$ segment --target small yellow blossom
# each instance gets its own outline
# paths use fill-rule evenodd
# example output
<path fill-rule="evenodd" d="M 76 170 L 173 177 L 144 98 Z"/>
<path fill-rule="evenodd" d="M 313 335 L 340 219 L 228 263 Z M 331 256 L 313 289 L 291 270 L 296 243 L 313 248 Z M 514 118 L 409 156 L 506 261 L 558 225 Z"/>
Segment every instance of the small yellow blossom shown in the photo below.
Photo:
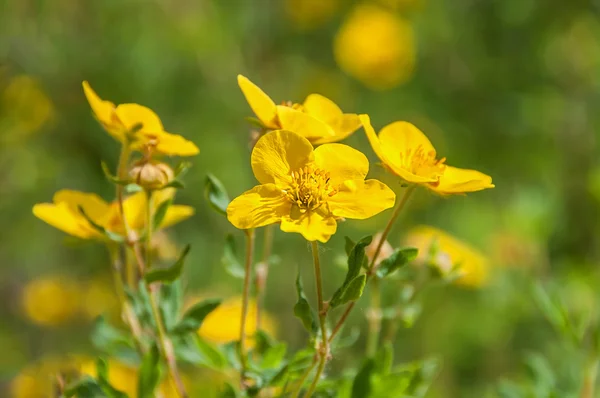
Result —
<path fill-rule="evenodd" d="M 276 130 L 281 129 L 290 131 L 302 135 L 315 145 L 340 141 L 344 139 L 360 128 L 361 123 L 357 114 L 345 114 L 334 102 L 319 94 L 310 94 L 302 104 L 284 102 L 280 105 L 276 105 L 272 99 L 257 86 L 244 76 L 238 74 L 238 83 L 245 97 L 256 116 L 266 129 Z"/>
<path fill-rule="evenodd" d="M 458 194 L 477 191 L 494 187 L 491 177 L 478 171 L 447 166 L 445 162 L 446 158 L 437 159 L 435 149 L 429 140 L 417 127 L 407 122 L 394 122 L 383 128 L 377 136 L 367 115 L 360 115 L 361 120 L 368 138 L 374 151 L 387 169 L 409 183 L 420 184 L 441 195 Z"/>
<path fill-rule="evenodd" d="M 196 145 L 182 136 L 166 132 L 159 117 L 149 108 L 135 103 L 121 104 L 116 106 L 110 101 L 103 100 L 96 94 L 87 81 L 83 81 L 84 92 L 95 116 L 108 133 L 121 143 L 127 143 L 130 139 L 129 135 L 134 131 L 134 139 L 132 145 L 134 149 L 140 150 L 148 145 L 152 145 L 155 151 L 164 155 L 183 156 L 193 156 L 200 152 Z"/>
<path fill-rule="evenodd" d="M 55 277 L 34 280 L 28 283 L 24 288 L 21 295 L 21 302 L 24 313 L 29 320 L 34 323 L 43 326 L 57 326 L 72 320 L 76 317 L 79 310 L 79 300 L 81 293 L 79 286 L 73 281 L 67 278 Z"/>
<path fill-rule="evenodd" d="M 317 28 L 331 20 L 331 19 L 339 9 L 341 4 L 341 0 L 329 0 L 325 1 L 321 0 L 285 0 L 285 10 L 288 17 L 297 29 L 308 30 Z"/>
<path fill-rule="evenodd" d="M 457 239 L 443 231 L 433 227 L 427 226 L 418 226 L 409 231 L 405 239 L 405 244 L 420 250 L 416 262 L 422 262 L 429 261 L 440 270 L 441 274 L 447 274 L 456 266 L 463 276 L 456 280 L 457 284 L 467 287 L 478 287 L 485 284 L 488 278 L 489 270 L 489 263 L 487 258 L 478 251 L 467 244 Z M 431 258 L 432 253 L 434 257 Z"/>
<path fill-rule="evenodd" d="M 372 89 L 387 89 L 392 88 L 409 80 L 414 73 L 416 55 L 414 35 L 412 25 L 407 21 L 385 8 L 370 4 L 360 4 L 353 10 L 336 35 L 334 42 L 334 53 L 336 61 L 342 70 Z"/>
<path fill-rule="evenodd" d="M 69 190 L 61 190 L 54 195 L 53 203 L 36 204 L 33 208 L 33 214 L 49 224 L 71 235 L 84 239 L 103 239 L 103 235 L 92 225 L 80 211 L 79 206 L 83 209 L 85 213 L 93 222 L 109 231 L 123 235 L 125 234 L 124 227 L 117 202 L 108 203 L 95 194 Z M 145 211 L 147 198 L 145 192 L 139 192 L 123 200 L 123 204 L 125 217 L 132 231 L 140 231 L 144 229 L 146 220 Z M 195 213 L 191 206 L 177 205 L 171 205 L 168 210 L 159 228 L 165 228 L 188 218 Z M 155 207 L 174 196 L 175 189 L 165 189 L 154 193 L 153 203 Z"/>
<path fill-rule="evenodd" d="M 18 75 L 11 79 L 1 97 L 2 101 L 3 115 L 6 119 L 3 128 L 6 128 L 7 132 L 16 136 L 30 134 L 38 130 L 53 117 L 54 108 L 50 99 L 43 90 L 38 81 L 31 76 L 23 75 Z"/>
<path fill-rule="evenodd" d="M 256 144 L 251 155 L 251 163 L 254 174 L 261 185 L 256 186 L 233 200 L 227 208 L 228 219 L 236 227 L 242 229 L 255 228 L 279 222 L 282 231 L 301 233 L 306 240 L 326 242 L 336 232 L 338 219 L 346 218 L 365 219 L 393 206 L 395 201 L 395 195 L 392 190 L 378 180 L 364 180 L 369 170 L 369 164 L 365 155 L 349 146 L 338 144 L 324 144 L 315 149 L 306 138 L 288 131 L 279 130 L 266 133 Z"/>
<path fill-rule="evenodd" d="M 242 301 L 241 297 L 234 297 L 225 301 L 207 316 L 201 326 L 198 332 L 200 336 L 208 341 L 218 344 L 224 344 L 240 340 Z M 254 300 L 250 300 L 248 308 L 246 326 L 245 330 L 249 346 L 254 344 L 254 336 L 257 330 L 256 319 L 257 321 L 257 305 Z M 277 327 L 275 320 L 271 315 L 263 311 L 261 314 L 261 329 L 271 335 L 276 335 Z"/>

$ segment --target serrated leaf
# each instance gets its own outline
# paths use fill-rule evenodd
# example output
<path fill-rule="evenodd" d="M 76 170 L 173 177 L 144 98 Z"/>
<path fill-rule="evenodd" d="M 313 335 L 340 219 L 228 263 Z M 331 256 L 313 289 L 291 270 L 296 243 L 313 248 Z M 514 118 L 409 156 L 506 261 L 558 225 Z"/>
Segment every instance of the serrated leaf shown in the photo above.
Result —
<path fill-rule="evenodd" d="M 160 379 L 160 370 L 159 365 L 160 355 L 159 350 L 156 344 L 153 344 L 148 352 L 144 357 L 141 364 L 139 373 L 137 390 L 139 398 L 154 397 L 154 391 Z"/>
<path fill-rule="evenodd" d="M 373 359 L 367 359 L 355 377 L 352 384 L 351 398 L 368 398 L 372 390 L 371 379 L 372 374 L 375 368 L 375 363 Z"/>
<path fill-rule="evenodd" d="M 345 302 L 349 301 L 349 297 L 345 297 L 345 300 L 342 300 L 342 295 L 347 289 L 349 284 L 355 280 L 358 276 L 367 259 L 365 252 L 365 248 L 372 242 L 372 236 L 366 236 L 354 245 L 348 257 L 348 270 L 344 281 L 340 287 L 335 292 L 330 301 L 330 306 L 335 307 Z M 354 282 L 353 291 L 355 291 L 358 282 Z M 360 294 L 362 294 L 362 290 L 360 290 Z"/>
<path fill-rule="evenodd" d="M 298 271 L 295 286 L 296 284 L 297 301 L 294 307 L 294 315 L 301 320 L 303 325 L 307 331 L 312 334 L 316 333 L 318 328 L 314 314 L 311 308 L 309 303 L 306 298 L 303 289 L 300 273 Z"/>
<path fill-rule="evenodd" d="M 157 282 L 168 283 L 174 282 L 181 274 L 185 260 L 191 248 L 189 244 L 184 248 L 178 259 L 172 266 L 164 268 L 155 268 L 151 269 L 145 273 L 144 278 L 145 282 L 149 284 Z"/>
<path fill-rule="evenodd" d="M 108 363 L 101 358 L 96 360 L 96 365 L 98 384 L 104 393 L 106 397 L 111 398 L 128 398 L 127 394 L 117 389 L 110 384 L 109 378 L 109 374 Z"/>
<path fill-rule="evenodd" d="M 206 299 L 194 305 L 186 311 L 180 320 L 170 332 L 174 334 L 184 334 L 197 331 L 200 327 L 206 316 L 216 309 L 221 303 L 221 299 Z"/>
<path fill-rule="evenodd" d="M 221 262 L 227 272 L 231 275 L 237 278 L 243 279 L 245 275 L 245 270 L 238 258 L 236 249 L 234 236 L 232 234 L 228 234 L 225 239 L 225 244 L 223 254 L 221 258 Z"/>
<path fill-rule="evenodd" d="M 406 248 L 402 249 L 396 249 L 392 255 L 382 261 L 377 268 L 376 272 L 378 277 L 382 278 L 387 276 L 391 274 L 400 268 L 412 261 L 417 257 L 418 253 L 418 249 L 414 248 Z"/>
<path fill-rule="evenodd" d="M 221 214 L 225 215 L 227 207 L 230 203 L 230 199 L 224 186 L 216 177 L 211 174 L 207 174 L 205 182 L 204 191 L 205 197 L 212 208 Z"/>
<path fill-rule="evenodd" d="M 172 198 L 164 201 L 159 204 L 154 214 L 153 226 L 153 230 L 158 230 L 164 219 L 173 201 L 173 199 Z"/>
<path fill-rule="evenodd" d="M 359 299 L 362 295 L 366 282 L 366 276 L 367 275 L 363 274 L 356 277 L 348 283 L 342 287 L 340 294 L 334 296 L 330 302 L 330 306 L 334 308 L 347 303 L 351 301 L 355 301 Z"/>

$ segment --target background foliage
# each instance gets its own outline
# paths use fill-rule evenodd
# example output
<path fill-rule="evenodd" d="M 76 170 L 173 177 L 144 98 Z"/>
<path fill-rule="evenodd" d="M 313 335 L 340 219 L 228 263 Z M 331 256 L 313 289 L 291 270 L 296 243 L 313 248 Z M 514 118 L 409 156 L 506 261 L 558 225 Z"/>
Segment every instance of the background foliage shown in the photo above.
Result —
<path fill-rule="evenodd" d="M 394 120 L 410 120 L 428 134 L 441 155 L 450 157 L 454 166 L 471 167 L 493 176 L 497 189 L 447 200 L 419 190 L 391 237 L 396 246 L 417 223 L 437 226 L 480 250 L 490 262 L 488 284 L 476 289 L 448 286 L 425 292 L 422 315 L 412 328 L 401 329 L 395 344 L 397 362 L 436 356 L 444 364 L 429 396 L 460 397 L 507 394 L 518 384 L 537 392 L 545 382 L 550 390 L 577 391 L 583 353 L 564 342 L 544 318 L 533 298 L 531 280 L 553 281 L 569 311 L 588 313 L 598 299 L 600 168 L 597 139 L 600 74 L 600 28 L 598 3 L 587 1 L 523 0 L 438 2 L 423 0 L 320 1 L 316 0 L 200 1 L 168 0 L 91 1 L 61 0 L 0 0 L 0 224 L 0 350 L 0 388 L 7 388 L 15 375 L 33 361 L 70 352 L 92 353 L 88 336 L 93 317 L 111 308 L 106 252 L 99 246 L 65 244 L 65 236 L 31 216 L 32 204 L 50 200 L 54 192 L 63 187 L 99 193 L 108 200 L 114 193 L 98 166 L 103 159 L 114 165 L 118 149 L 92 118 L 80 85 L 88 79 L 101 96 L 119 103 L 136 102 L 154 108 L 170 131 L 182 133 L 201 148 L 177 202 L 195 206 L 197 215 L 167 232 L 171 245 L 193 244 L 185 271 L 185 289 L 190 295 L 228 297 L 239 294 L 241 285 L 220 266 L 225 234 L 238 232 L 210 209 L 201 195 L 207 171 L 222 181 L 233 196 L 255 184 L 249 165 L 249 128 L 243 118 L 252 114 L 235 82 L 238 72 L 248 76 L 277 100 L 297 100 L 314 91 L 329 96 L 347 112 L 368 113 L 377 129 Z M 293 348 L 304 345 L 305 334 L 291 310 L 296 300 L 292 270 L 310 273 L 310 250 L 299 237 L 275 233 L 275 247 L 280 260 L 271 270 L 266 303 L 280 334 Z M 344 249 L 344 234 L 357 238 L 371 233 L 385 222 L 384 214 L 362 223 L 346 222 L 323 250 L 326 290 L 334 291 L 345 271 L 334 264 Z M 348 359 L 363 356 L 363 336 L 329 365 L 333 371 Z M 361 130 L 347 140 L 377 162 Z M 368 59 L 379 59 L 382 45 L 399 49 L 382 64 L 369 64 Z M 375 19 L 374 28 L 363 30 L 350 22 L 362 16 Z M 364 331 L 364 299 L 351 322 Z M 373 16 L 373 6 L 392 17 L 391 35 L 385 31 L 386 17 Z M 371 172 L 394 186 L 393 180 L 374 165 Z M 312 284 L 304 284 L 309 298 L 314 297 Z M 386 293 L 390 300 L 396 293 L 392 286 Z"/>

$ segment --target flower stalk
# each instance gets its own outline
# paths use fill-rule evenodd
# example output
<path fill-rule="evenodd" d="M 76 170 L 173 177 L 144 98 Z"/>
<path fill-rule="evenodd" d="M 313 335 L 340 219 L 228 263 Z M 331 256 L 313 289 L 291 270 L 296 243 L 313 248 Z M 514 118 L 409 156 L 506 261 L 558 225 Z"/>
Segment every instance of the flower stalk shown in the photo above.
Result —
<path fill-rule="evenodd" d="M 240 324 L 240 354 L 241 370 L 240 374 L 242 390 L 245 386 L 245 374 L 247 367 L 246 338 L 246 330 L 247 316 L 249 304 L 249 292 L 251 273 L 251 268 L 253 260 L 254 247 L 255 243 L 255 232 L 253 228 L 246 231 L 246 251 L 245 268 L 243 288 L 241 321 Z"/>
<path fill-rule="evenodd" d="M 266 284 L 269 270 L 273 239 L 273 229 L 271 225 L 267 225 L 264 229 L 264 240 L 262 260 L 257 266 L 256 273 L 256 294 L 257 300 L 256 323 L 256 329 L 260 331 L 262 319 L 262 313 L 265 303 Z"/>

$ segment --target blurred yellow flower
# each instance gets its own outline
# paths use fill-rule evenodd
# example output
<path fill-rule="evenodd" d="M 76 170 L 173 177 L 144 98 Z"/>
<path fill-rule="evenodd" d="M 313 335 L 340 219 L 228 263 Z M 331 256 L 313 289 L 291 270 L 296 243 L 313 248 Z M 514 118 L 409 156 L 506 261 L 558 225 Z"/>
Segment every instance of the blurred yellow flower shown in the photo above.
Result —
<path fill-rule="evenodd" d="M 205 318 L 198 332 L 200 336 L 208 341 L 218 344 L 224 344 L 240 340 L 242 301 L 241 297 L 234 297 L 225 301 Z M 246 327 L 246 334 L 249 346 L 254 345 L 254 336 L 257 330 L 256 320 L 257 318 L 257 303 L 250 299 L 248 309 Z M 263 311 L 261 314 L 261 329 L 273 337 L 277 332 L 277 325 L 273 317 L 269 314 Z"/>
<path fill-rule="evenodd" d="M 276 105 L 270 97 L 257 86 L 244 76 L 238 74 L 238 83 L 248 103 L 265 128 L 273 130 L 280 129 L 291 131 L 305 137 L 315 145 L 340 141 L 346 138 L 358 129 L 361 124 L 357 114 L 345 114 L 334 102 L 319 94 L 310 94 L 302 104 L 285 102 L 281 105 Z"/>
<path fill-rule="evenodd" d="M 339 9 L 341 2 L 340 0 L 329 0 L 325 1 L 321 0 L 285 0 L 285 10 L 288 17 L 297 28 L 303 30 L 307 30 L 314 29 L 321 26 L 331 20 L 331 19 Z"/>
<path fill-rule="evenodd" d="M 79 309 L 79 300 L 81 296 L 81 292 L 79 286 L 73 281 L 67 278 L 59 277 L 52 277 L 34 280 L 28 283 L 24 288 L 21 295 L 21 303 L 25 316 L 31 321 L 36 324 L 44 326 L 56 326 L 64 323 L 70 321 L 77 316 Z"/>
<path fill-rule="evenodd" d="M 116 106 L 110 101 L 103 100 L 96 94 L 87 81 L 83 81 L 84 92 L 95 116 L 105 130 L 121 143 L 126 143 L 131 132 L 135 130 L 133 148 L 138 150 L 150 144 L 156 152 L 166 155 L 185 156 L 195 155 L 200 152 L 196 145 L 182 136 L 166 132 L 159 117 L 150 109 L 144 106 L 133 103 L 123 104 Z"/>
<path fill-rule="evenodd" d="M 368 138 L 374 151 L 387 169 L 409 183 L 420 184 L 441 195 L 458 194 L 477 191 L 494 187 L 491 177 L 475 170 L 457 168 L 445 165 L 446 158 L 437 159 L 435 149 L 427 137 L 415 126 L 407 122 L 395 122 L 388 125 L 381 130 L 378 137 L 371 125 L 368 115 L 360 115 L 361 120 Z"/>
<path fill-rule="evenodd" d="M 361 4 L 354 9 L 343 24 L 337 34 L 334 41 L 334 53 L 337 63 L 344 72 L 357 79 L 367 86 L 374 89 L 387 89 L 392 88 L 409 80 L 414 73 L 416 55 L 414 35 L 412 25 L 407 21 L 390 11 L 378 6 L 370 4 Z"/>
<path fill-rule="evenodd" d="M 459 270 L 463 275 L 454 282 L 465 287 L 478 287 L 484 285 L 488 279 L 489 269 L 489 263 L 487 258 L 477 250 L 443 231 L 433 227 L 427 226 L 418 226 L 409 231 L 405 239 L 405 245 L 420 249 L 416 262 L 429 262 L 443 274 L 449 273 L 454 267 L 458 267 Z"/>
<path fill-rule="evenodd" d="M 51 101 L 42 88 L 37 80 L 30 76 L 26 75 L 18 75 L 11 79 L 2 95 L 2 103 L 3 115 L 7 120 L 6 128 L 8 133 L 17 138 L 28 135 L 38 130 L 53 117 L 54 109 Z"/>
<path fill-rule="evenodd" d="M 306 240 L 326 242 L 336 232 L 338 219 L 344 218 L 365 219 L 393 206 L 395 201 L 395 193 L 384 184 L 377 180 L 364 180 L 369 170 L 369 164 L 365 155 L 349 146 L 338 144 L 326 144 L 314 149 L 307 139 L 289 131 L 278 130 L 267 133 L 259 139 L 252 152 L 251 163 L 254 174 L 261 185 L 256 186 L 233 200 L 227 208 L 227 215 L 230 222 L 239 229 L 255 228 L 279 222 L 282 231 L 301 233 Z"/>
<path fill-rule="evenodd" d="M 120 310 L 120 306 L 114 289 L 109 282 L 101 279 L 94 279 L 84 284 L 81 293 L 81 297 L 78 301 L 81 311 L 85 317 L 91 320 L 96 318 L 101 315 L 105 314 L 114 315 L 118 314 Z"/>
<path fill-rule="evenodd" d="M 86 218 L 80 211 L 79 206 L 83 209 L 85 213 L 93 222 L 109 231 L 125 235 L 124 227 L 117 202 L 108 203 L 95 194 L 69 190 L 61 190 L 54 195 L 53 203 L 36 204 L 33 208 L 33 214 L 37 217 L 51 225 L 71 235 L 84 239 L 103 239 L 102 235 Z M 145 226 L 146 193 L 139 192 L 123 200 L 123 204 L 125 217 L 132 231 L 141 231 Z M 177 205 L 171 205 L 168 210 L 159 228 L 165 228 L 184 220 L 194 214 L 194 210 L 191 206 Z M 156 208 L 166 200 L 172 198 L 175 192 L 174 188 L 155 191 L 153 203 Z"/>

